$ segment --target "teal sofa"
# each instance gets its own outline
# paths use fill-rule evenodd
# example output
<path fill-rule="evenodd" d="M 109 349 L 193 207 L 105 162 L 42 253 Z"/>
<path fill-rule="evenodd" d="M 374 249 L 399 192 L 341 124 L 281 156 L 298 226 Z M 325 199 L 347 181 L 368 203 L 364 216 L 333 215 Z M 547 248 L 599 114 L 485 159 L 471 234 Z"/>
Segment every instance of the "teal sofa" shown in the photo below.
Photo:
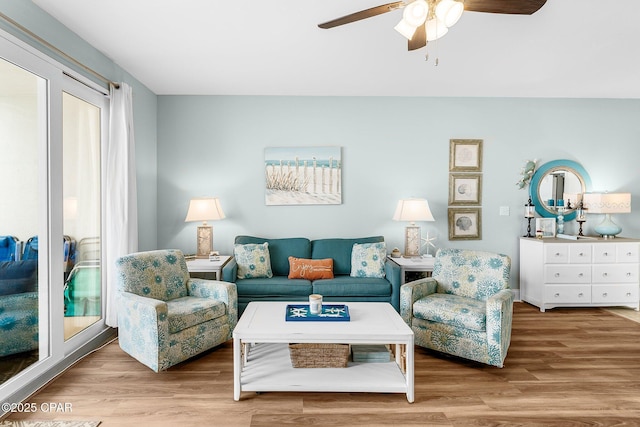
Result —
<path fill-rule="evenodd" d="M 274 239 L 249 236 L 236 236 L 235 245 L 267 244 L 273 277 L 251 278 L 238 278 L 238 265 L 234 257 L 222 270 L 222 280 L 236 284 L 238 297 L 238 310 L 241 314 L 250 301 L 308 301 L 309 294 L 321 294 L 325 302 L 353 302 L 357 301 L 388 302 L 398 311 L 400 298 L 400 267 L 384 258 L 384 277 L 352 277 L 352 251 L 354 244 L 384 243 L 384 237 L 380 236 L 357 238 L 332 238 L 312 240 L 300 237 Z M 297 279 L 289 279 L 290 267 L 289 256 L 299 258 L 316 260 L 332 258 L 334 278 L 313 280 Z"/>

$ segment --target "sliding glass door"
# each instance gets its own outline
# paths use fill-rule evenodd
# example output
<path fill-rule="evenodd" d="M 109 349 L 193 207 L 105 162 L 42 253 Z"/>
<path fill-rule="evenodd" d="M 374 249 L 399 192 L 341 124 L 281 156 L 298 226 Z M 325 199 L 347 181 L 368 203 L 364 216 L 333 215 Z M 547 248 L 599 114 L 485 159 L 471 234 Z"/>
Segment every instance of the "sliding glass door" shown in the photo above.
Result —
<path fill-rule="evenodd" d="M 101 142 L 104 129 L 102 116 L 106 114 L 106 98 L 71 82 L 65 82 L 65 88 L 75 93 L 63 92 L 63 225 L 65 252 L 64 266 L 65 270 L 64 307 L 64 336 L 67 340 L 103 318 L 103 302 L 101 256 L 102 191 Z"/>
<path fill-rule="evenodd" d="M 103 238 L 103 152 L 108 130 L 108 97 L 105 90 L 78 76 L 72 78 L 70 71 L 0 32 L 0 401 L 19 392 L 25 384 L 36 381 L 107 328 L 104 319 L 104 272 L 101 266 Z"/>
<path fill-rule="evenodd" d="M 42 269 L 38 268 L 41 243 L 38 238 L 41 231 L 47 228 L 42 211 L 46 208 L 46 190 L 40 185 L 47 170 L 41 162 L 41 150 L 47 146 L 44 140 L 47 118 L 47 81 L 39 76 L 4 59 L 0 59 L 0 183 L 0 279 L 0 385 L 35 362 L 48 356 L 46 311 L 40 310 L 41 302 L 47 302 L 47 277 L 37 273 L 46 270 L 46 259 Z"/>

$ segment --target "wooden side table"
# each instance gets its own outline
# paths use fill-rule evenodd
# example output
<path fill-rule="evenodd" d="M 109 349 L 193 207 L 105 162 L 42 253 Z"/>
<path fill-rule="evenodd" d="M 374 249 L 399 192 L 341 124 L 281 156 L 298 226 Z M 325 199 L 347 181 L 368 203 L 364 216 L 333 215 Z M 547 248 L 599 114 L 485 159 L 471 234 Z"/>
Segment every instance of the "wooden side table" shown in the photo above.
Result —
<path fill-rule="evenodd" d="M 433 270 L 435 259 L 433 256 L 429 257 L 424 256 L 420 257 L 409 257 L 411 258 L 399 257 L 395 258 L 390 256 L 387 258 L 399 266 L 401 270 L 401 285 L 406 282 L 406 272 L 418 272 L 425 273 L 428 278 Z"/>
<path fill-rule="evenodd" d="M 214 276 L 212 280 L 221 280 L 222 269 L 229 261 L 233 257 L 225 255 L 220 255 L 217 260 L 213 260 L 197 258 L 186 261 L 187 267 L 191 276 L 194 277 L 209 279 L 210 274 Z"/>

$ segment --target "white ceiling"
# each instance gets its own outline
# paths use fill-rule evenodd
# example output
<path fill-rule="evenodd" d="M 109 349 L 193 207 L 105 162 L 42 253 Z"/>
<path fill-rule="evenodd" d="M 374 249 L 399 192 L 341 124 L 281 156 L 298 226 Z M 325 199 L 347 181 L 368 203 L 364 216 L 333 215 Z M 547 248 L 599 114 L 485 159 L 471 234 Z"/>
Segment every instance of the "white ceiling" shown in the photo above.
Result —
<path fill-rule="evenodd" d="M 172 0 L 32 0 L 134 76 L 157 94 L 286 95 L 349 96 L 460 96 L 640 98 L 640 2 L 633 0 L 550 0 L 533 16 L 503 15 L 467 12 L 445 37 L 418 51 L 407 52 L 406 41 L 393 28 L 403 15 L 400 10 L 329 30 L 318 29 L 317 24 L 357 11 L 382 4 L 391 0 Z"/>

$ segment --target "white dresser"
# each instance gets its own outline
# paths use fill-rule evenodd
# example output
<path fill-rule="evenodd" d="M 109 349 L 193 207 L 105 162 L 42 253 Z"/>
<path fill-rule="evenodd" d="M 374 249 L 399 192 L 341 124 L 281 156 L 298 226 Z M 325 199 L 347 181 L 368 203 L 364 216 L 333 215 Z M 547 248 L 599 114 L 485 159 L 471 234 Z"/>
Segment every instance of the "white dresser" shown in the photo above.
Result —
<path fill-rule="evenodd" d="M 521 299 L 538 307 L 542 310 L 558 307 L 623 306 L 639 309 L 640 240 L 624 238 L 606 239 L 584 239 L 579 240 L 520 238 L 520 289 Z"/>

